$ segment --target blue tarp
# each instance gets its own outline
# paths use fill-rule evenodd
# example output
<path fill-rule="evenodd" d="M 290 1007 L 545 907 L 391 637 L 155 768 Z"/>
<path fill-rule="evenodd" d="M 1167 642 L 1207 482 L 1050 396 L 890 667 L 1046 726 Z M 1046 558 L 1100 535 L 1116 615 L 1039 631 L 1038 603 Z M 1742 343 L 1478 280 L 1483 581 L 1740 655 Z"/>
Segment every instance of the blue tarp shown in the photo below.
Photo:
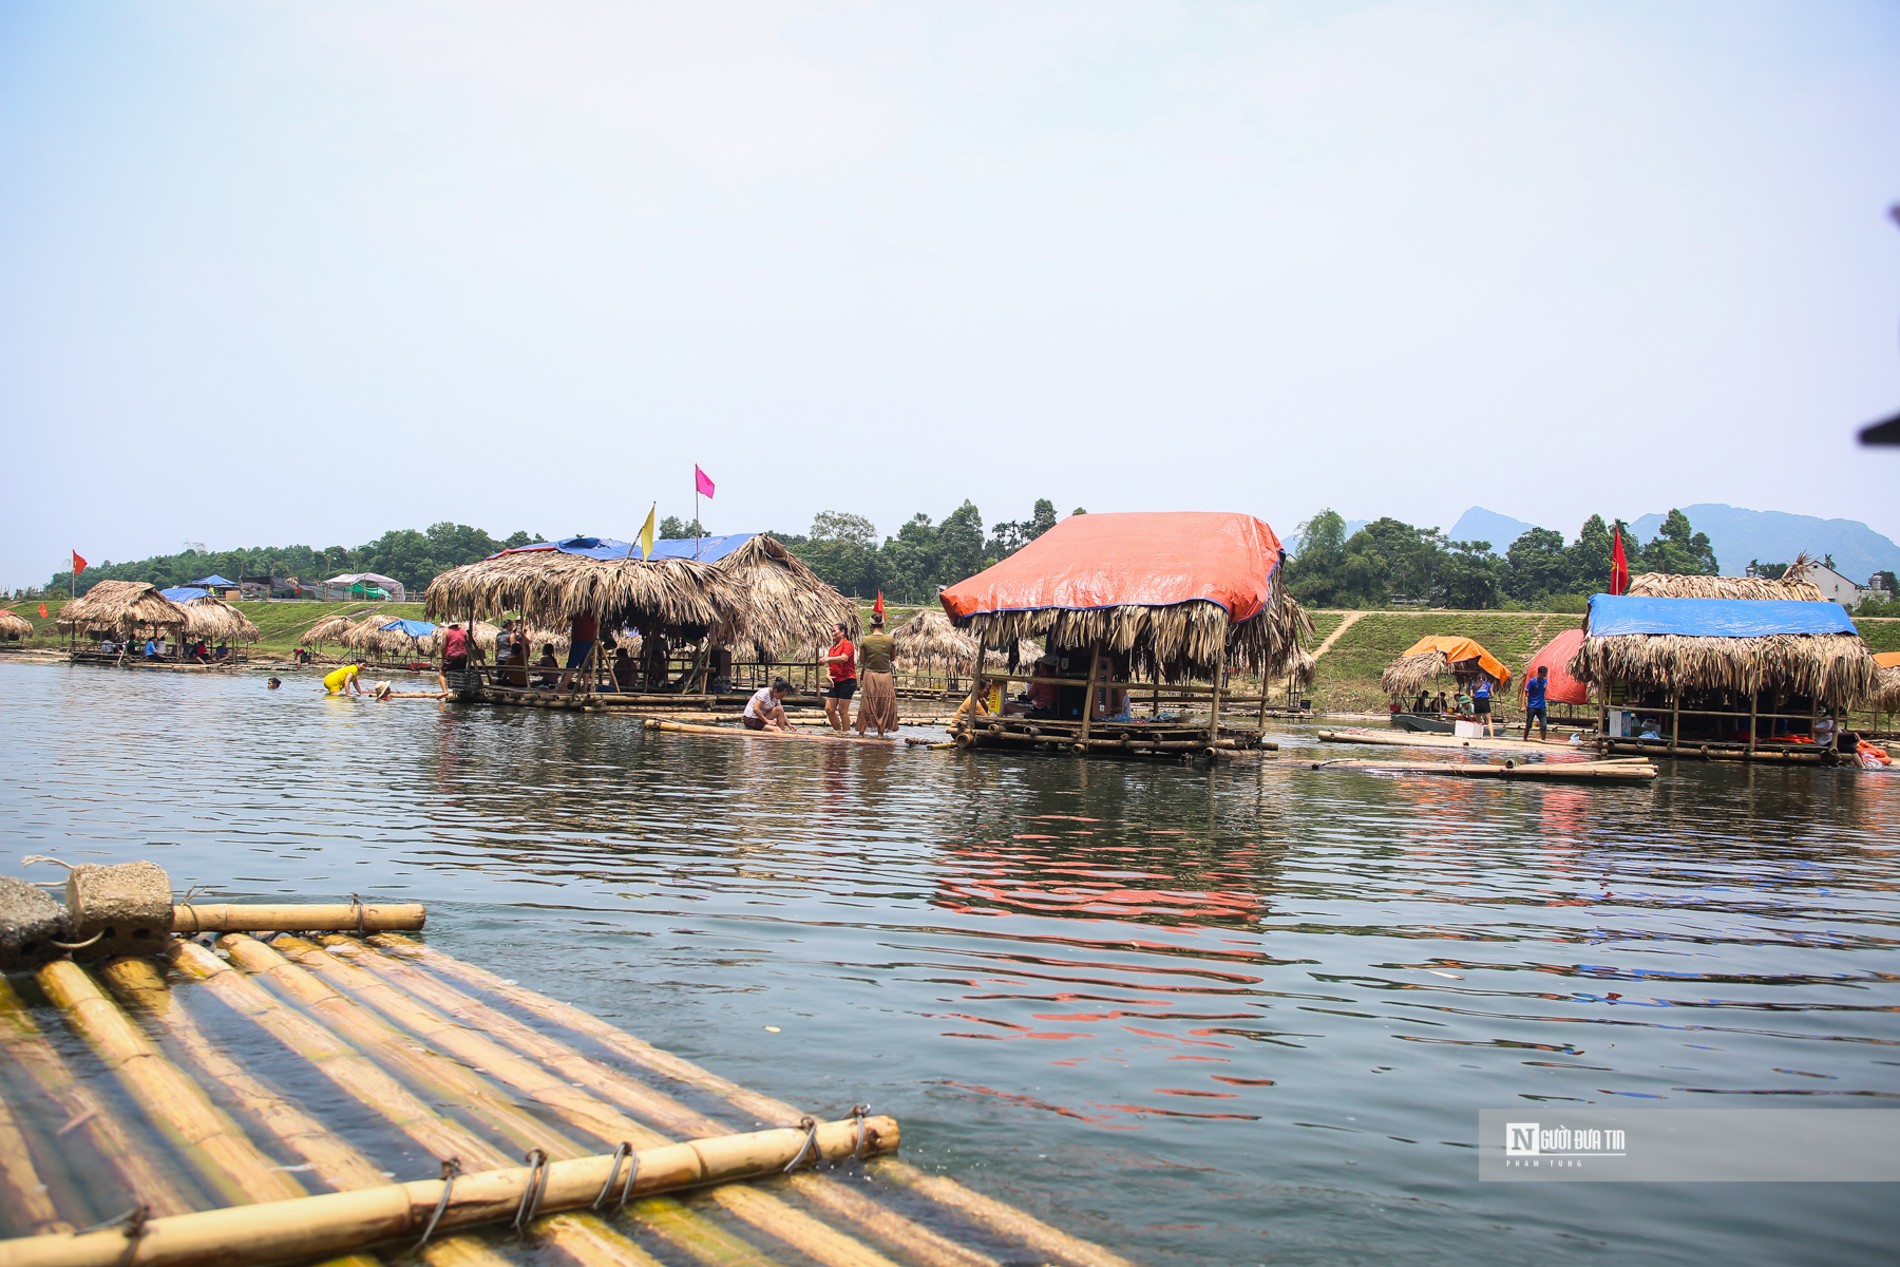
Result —
<path fill-rule="evenodd" d="M 1759 637 L 1790 634 L 1804 635 L 1855 634 L 1859 632 L 1845 609 L 1836 603 L 1815 601 L 1637 597 L 1596 594 L 1590 599 L 1588 624 L 1590 637 L 1642 634 L 1671 634 L 1700 637 Z"/>
<path fill-rule="evenodd" d="M 190 582 L 190 586 L 222 589 L 237 588 L 238 583 L 227 579 L 218 574 L 213 574 L 207 577 Z"/>
<path fill-rule="evenodd" d="M 161 596 L 175 603 L 182 604 L 206 597 L 209 591 L 203 588 L 188 586 L 180 586 L 159 591 Z"/>
<path fill-rule="evenodd" d="M 727 535 L 655 541 L 651 557 L 658 559 L 697 559 L 703 562 L 716 562 L 737 549 L 757 533 L 740 533 Z M 557 541 L 539 543 L 500 553 L 506 554 L 550 550 L 602 560 L 641 559 L 639 544 L 591 536 L 577 536 Z"/>
<path fill-rule="evenodd" d="M 404 619 L 399 619 L 378 627 L 380 631 L 397 631 L 416 638 L 420 638 L 432 635 L 438 626 L 428 622 Z"/>

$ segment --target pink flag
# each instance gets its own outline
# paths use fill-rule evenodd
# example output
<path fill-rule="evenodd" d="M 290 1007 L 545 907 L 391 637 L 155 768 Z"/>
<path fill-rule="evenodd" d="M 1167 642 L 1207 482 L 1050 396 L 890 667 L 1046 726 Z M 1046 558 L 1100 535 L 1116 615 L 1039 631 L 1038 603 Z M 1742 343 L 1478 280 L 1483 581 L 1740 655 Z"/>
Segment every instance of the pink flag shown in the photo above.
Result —
<path fill-rule="evenodd" d="M 695 469 L 696 481 L 696 490 L 698 494 L 711 499 L 714 495 L 715 483 L 696 465 Z"/>

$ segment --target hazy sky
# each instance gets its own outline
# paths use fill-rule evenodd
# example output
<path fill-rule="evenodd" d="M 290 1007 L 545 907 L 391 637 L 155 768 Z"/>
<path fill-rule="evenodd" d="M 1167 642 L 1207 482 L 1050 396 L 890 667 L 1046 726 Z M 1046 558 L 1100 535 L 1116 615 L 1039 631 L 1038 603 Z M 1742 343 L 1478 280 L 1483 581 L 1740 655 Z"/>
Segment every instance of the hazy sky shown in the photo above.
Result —
<path fill-rule="evenodd" d="M 992 519 L 1025 517 L 1037 495 L 1095 510 L 1213 508 L 1256 512 L 1286 533 L 1320 507 L 1447 527 L 1471 503 L 1572 531 L 1592 511 L 1627 517 L 1701 500 L 1859 519 L 1900 537 L 1900 455 L 1855 446 L 1856 428 L 1900 409 L 1900 235 L 1885 211 L 1900 195 L 1900 6 L 1887 2 L 1055 4 L 133 4 L 8 0 L 0 5 L 0 411 L 8 476 L 0 495 L 0 587 L 44 581 L 74 545 L 94 560 L 253 544 L 356 545 L 386 529 L 451 519 L 491 529 L 633 534 L 649 506 L 690 516 L 695 461 L 720 484 L 709 528 L 803 530 L 823 508 L 864 512 L 887 534 L 918 509 L 939 518 L 968 496 Z"/>

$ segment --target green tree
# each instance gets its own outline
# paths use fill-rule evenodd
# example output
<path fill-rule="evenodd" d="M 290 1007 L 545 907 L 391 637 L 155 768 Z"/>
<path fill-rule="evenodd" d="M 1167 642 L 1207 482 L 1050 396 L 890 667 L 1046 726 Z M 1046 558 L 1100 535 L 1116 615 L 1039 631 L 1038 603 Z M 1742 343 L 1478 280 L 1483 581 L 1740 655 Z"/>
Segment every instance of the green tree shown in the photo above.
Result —
<path fill-rule="evenodd" d="M 658 539 L 667 540 L 690 539 L 709 535 L 698 519 L 683 521 L 675 516 L 667 516 L 660 521 L 657 531 Z"/>
<path fill-rule="evenodd" d="M 1532 528 L 1519 536 L 1506 551 L 1502 579 L 1503 593 L 1522 603 L 1535 603 L 1557 594 L 1572 592 L 1571 558 L 1562 534 L 1545 528 Z"/>
<path fill-rule="evenodd" d="M 983 525 L 978 508 L 968 499 L 943 520 L 937 531 L 937 562 L 930 578 L 930 591 L 939 586 L 952 584 L 982 570 L 986 563 Z"/>
<path fill-rule="evenodd" d="M 1288 587 L 1296 599 L 1310 607 L 1333 607 L 1347 605 L 1349 598 L 1345 573 L 1347 560 L 1345 522 L 1342 516 L 1328 507 L 1298 527 L 1298 551 L 1287 568 Z"/>
<path fill-rule="evenodd" d="M 1719 573 L 1719 566 L 1708 536 L 1704 533 L 1694 532 L 1687 516 L 1680 509 L 1670 509 L 1657 535 L 1641 551 L 1642 564 L 1645 570 L 1683 575 L 1713 575 Z"/>

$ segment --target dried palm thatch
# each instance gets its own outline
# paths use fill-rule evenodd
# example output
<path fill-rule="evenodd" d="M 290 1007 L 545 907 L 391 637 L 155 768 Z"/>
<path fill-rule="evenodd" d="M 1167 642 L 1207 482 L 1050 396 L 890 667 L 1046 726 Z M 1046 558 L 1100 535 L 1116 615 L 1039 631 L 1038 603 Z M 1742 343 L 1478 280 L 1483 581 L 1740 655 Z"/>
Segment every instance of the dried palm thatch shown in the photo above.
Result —
<path fill-rule="evenodd" d="M 30 621 L 9 610 L 0 609 L 0 637 L 11 640 L 30 636 L 34 631 L 34 626 Z"/>
<path fill-rule="evenodd" d="M 517 611 L 533 626 L 567 629 L 576 616 L 599 614 L 607 629 L 624 625 L 642 629 L 662 629 L 696 638 L 747 605 L 748 598 L 729 577 L 710 564 L 686 560 L 601 560 L 549 550 L 504 554 L 452 569 L 434 578 L 425 591 L 425 610 L 432 621 L 467 620 Z"/>
<path fill-rule="evenodd" d="M 1296 664 L 1301 647 L 1313 637 L 1312 620 L 1303 607 L 1280 589 L 1278 568 L 1272 578 L 1269 599 L 1253 618 L 1231 625 L 1226 609 L 1213 601 L 1197 600 L 1163 606 L 1126 605 L 1082 610 L 1048 608 L 977 613 L 961 627 L 988 647 L 1028 638 L 1041 638 L 1050 648 L 1098 647 L 1123 657 L 1131 675 L 1155 676 L 1171 683 L 1192 676 L 1211 678 L 1221 667 L 1275 677 Z"/>
<path fill-rule="evenodd" d="M 372 653 L 379 651 L 382 645 L 381 626 L 390 623 L 393 618 L 382 612 L 371 612 L 356 619 L 338 635 L 337 640 L 341 645 L 354 651 Z"/>
<path fill-rule="evenodd" d="M 854 638 L 858 632 L 858 606 L 829 585 L 780 542 L 759 532 L 711 566 L 733 584 L 743 599 L 713 627 L 713 641 L 767 662 L 790 651 L 816 645 L 829 645 L 834 624 L 843 623 Z"/>
<path fill-rule="evenodd" d="M 1630 634 L 1594 637 L 1587 635 L 1568 668 L 1578 680 L 1597 687 L 1616 681 L 1665 690 L 1719 690 L 1747 697 L 1770 691 L 1811 698 L 1834 708 L 1856 707 L 1874 689 L 1877 665 L 1858 634 L 1779 634 L 1757 637 L 1714 637 L 1671 634 Z"/>
<path fill-rule="evenodd" d="M 199 639 L 214 643 L 254 643 L 260 640 L 261 634 L 257 627 L 234 606 L 212 595 L 207 595 L 182 605 L 188 618 L 182 635 L 189 639 Z"/>
<path fill-rule="evenodd" d="M 900 663 L 907 668 L 933 668 L 948 671 L 966 668 L 973 662 L 976 652 L 976 641 L 970 635 L 956 629 L 942 610 L 926 608 L 892 630 Z"/>
<path fill-rule="evenodd" d="M 1304 647 L 1300 647 L 1293 661 L 1284 671 L 1301 687 L 1310 687 L 1315 680 L 1317 663 L 1315 655 Z"/>
<path fill-rule="evenodd" d="M 181 630 L 189 620 L 182 608 L 163 597 L 153 585 L 141 582 L 106 580 L 98 582 L 82 596 L 63 606 L 56 623 L 61 632 L 112 632 L 128 637 L 141 631 Z"/>
<path fill-rule="evenodd" d="M 354 627 L 356 619 L 346 614 L 338 613 L 320 619 L 300 636 L 298 644 L 302 646 L 314 646 L 333 643 L 341 644 L 343 635 Z"/>
<path fill-rule="evenodd" d="M 1429 651 L 1415 655 L 1404 656 L 1388 665 L 1381 675 L 1381 685 L 1390 699 L 1403 700 L 1412 698 L 1429 682 L 1452 673 L 1453 667 L 1446 654 L 1440 651 Z M 1462 665 L 1472 661 L 1460 661 Z"/>
<path fill-rule="evenodd" d="M 1782 578 L 1707 576 L 1658 573 L 1643 573 L 1632 578 L 1627 593 L 1639 597 L 1708 598 L 1763 600 L 1826 601 L 1824 593 L 1806 579 L 1816 564 L 1810 555 L 1803 553 L 1796 558 Z"/>
<path fill-rule="evenodd" d="M 1875 683 L 1868 701 L 1869 705 L 1880 712 L 1900 712 L 1900 665 L 1889 667 L 1879 667 L 1876 671 Z"/>

